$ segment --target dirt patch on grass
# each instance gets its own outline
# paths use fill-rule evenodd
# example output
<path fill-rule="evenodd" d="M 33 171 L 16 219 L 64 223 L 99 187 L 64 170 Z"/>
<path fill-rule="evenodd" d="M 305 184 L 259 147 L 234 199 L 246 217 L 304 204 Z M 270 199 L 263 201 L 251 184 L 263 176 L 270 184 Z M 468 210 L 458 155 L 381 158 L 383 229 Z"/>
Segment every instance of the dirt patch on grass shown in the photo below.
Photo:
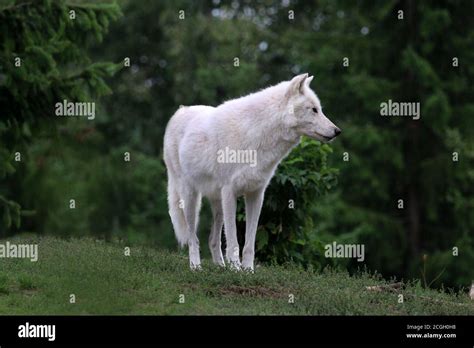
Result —
<path fill-rule="evenodd" d="M 226 296 L 238 295 L 247 296 L 257 297 L 272 298 L 282 298 L 288 296 L 288 292 L 278 289 L 269 288 L 261 286 L 239 286 L 233 285 L 231 286 L 227 286 L 220 289 L 215 290 L 219 295 Z"/>
<path fill-rule="evenodd" d="M 248 296 L 262 298 L 272 298 L 276 299 L 283 298 L 287 298 L 289 294 L 294 293 L 289 289 L 277 288 L 273 288 L 257 285 L 250 285 L 246 286 L 236 285 L 225 285 L 213 287 L 202 287 L 195 284 L 188 284 L 187 287 L 192 290 L 205 291 L 206 295 L 210 297 L 225 296 Z"/>

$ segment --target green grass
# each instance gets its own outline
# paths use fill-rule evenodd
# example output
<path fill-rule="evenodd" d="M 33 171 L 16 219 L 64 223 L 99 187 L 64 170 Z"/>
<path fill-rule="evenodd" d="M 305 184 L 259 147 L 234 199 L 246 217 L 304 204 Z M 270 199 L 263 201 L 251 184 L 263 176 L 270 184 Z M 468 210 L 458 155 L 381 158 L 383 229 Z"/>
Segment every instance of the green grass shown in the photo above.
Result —
<path fill-rule="evenodd" d="M 11 243 L 39 243 L 39 258 L 37 262 L 24 259 L 0 259 L 0 314 L 118 314 L 177 315 L 351 315 L 433 315 L 474 314 L 474 303 L 463 293 L 456 295 L 423 288 L 415 283 L 405 284 L 400 289 L 384 288 L 387 282 L 365 272 L 353 277 L 339 271 L 312 272 L 293 266 L 261 266 L 252 274 L 214 267 L 205 259 L 202 271 L 189 271 L 186 255 L 178 253 L 138 247 L 131 248 L 131 256 L 124 256 L 124 245 L 110 244 L 89 239 L 65 240 L 48 237 L 40 239 L 12 239 Z M 366 286 L 381 286 L 383 291 L 368 291 Z M 75 294 L 76 303 L 70 304 L 70 294 Z M 404 294 L 404 303 L 398 303 L 399 294 Z M 179 303 L 180 294 L 184 294 L 185 303 Z M 295 303 L 289 303 L 290 294 L 294 295 Z"/>

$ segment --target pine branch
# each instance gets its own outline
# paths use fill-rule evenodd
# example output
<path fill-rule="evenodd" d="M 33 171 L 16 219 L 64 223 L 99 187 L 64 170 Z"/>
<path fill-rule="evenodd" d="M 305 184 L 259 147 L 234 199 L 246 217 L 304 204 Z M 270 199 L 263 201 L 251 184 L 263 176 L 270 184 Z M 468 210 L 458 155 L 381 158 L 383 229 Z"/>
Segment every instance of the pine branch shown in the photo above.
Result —
<path fill-rule="evenodd" d="M 1 12 L 14 11 L 20 8 L 32 5 L 33 3 L 33 1 L 29 1 L 31 2 L 25 2 L 18 4 L 14 4 L 0 9 L 0 14 L 4 14 Z"/>
<path fill-rule="evenodd" d="M 98 4 L 90 3 L 80 3 L 66 2 L 65 5 L 70 8 L 88 9 L 95 10 L 103 10 L 105 11 L 119 8 L 116 2 Z"/>

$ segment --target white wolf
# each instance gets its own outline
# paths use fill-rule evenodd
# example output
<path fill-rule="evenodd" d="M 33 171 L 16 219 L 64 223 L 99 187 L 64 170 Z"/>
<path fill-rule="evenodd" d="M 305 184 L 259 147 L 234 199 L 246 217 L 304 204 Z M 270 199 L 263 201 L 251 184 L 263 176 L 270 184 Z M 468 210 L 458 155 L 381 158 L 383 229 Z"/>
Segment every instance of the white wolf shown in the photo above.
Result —
<path fill-rule="evenodd" d="M 280 162 L 299 142 L 302 135 L 326 142 L 340 134 L 341 130 L 324 115 L 319 99 L 309 86 L 313 77 L 306 74 L 295 76 L 291 81 L 286 81 L 252 94 L 226 102 L 216 107 L 199 105 L 180 108 L 172 117 L 167 126 L 164 138 L 164 155 L 168 176 L 168 194 L 169 212 L 178 242 L 183 246 L 188 244 L 191 269 L 200 268 L 199 242 L 197 235 L 198 219 L 202 195 L 209 199 L 213 215 L 213 222 L 209 239 L 209 245 L 214 263 L 225 266 L 221 245 L 221 237 L 223 224 L 226 238 L 226 259 L 233 268 L 253 270 L 255 237 L 265 190 Z M 246 208 L 246 232 L 241 265 L 239 257 L 239 247 L 236 234 L 236 201 L 239 196 L 244 196 Z M 244 151 L 251 151 L 257 154 L 255 163 L 240 163 L 234 158 L 227 161 L 217 160 L 225 149 L 226 153 L 230 149 L 236 153 Z"/>

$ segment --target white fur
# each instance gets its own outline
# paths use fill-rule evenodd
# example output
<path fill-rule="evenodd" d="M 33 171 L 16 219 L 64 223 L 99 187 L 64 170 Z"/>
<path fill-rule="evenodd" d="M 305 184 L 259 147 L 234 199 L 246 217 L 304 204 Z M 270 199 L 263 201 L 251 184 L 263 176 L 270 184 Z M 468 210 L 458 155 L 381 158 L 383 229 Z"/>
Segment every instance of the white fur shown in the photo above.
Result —
<path fill-rule="evenodd" d="M 201 197 L 206 196 L 210 201 L 214 219 L 209 239 L 209 243 L 214 263 L 224 266 L 224 261 L 221 249 L 222 224 L 224 226 L 226 241 L 226 259 L 233 268 L 240 269 L 239 248 L 236 233 L 236 201 L 239 196 L 245 196 L 246 212 L 246 232 L 242 258 L 242 267 L 253 271 L 255 237 L 265 190 L 279 163 L 299 141 L 303 134 L 322 141 L 329 141 L 341 132 L 322 112 L 319 99 L 309 86 L 313 77 L 304 74 L 294 77 L 293 79 L 240 98 L 228 101 L 216 107 L 200 105 L 180 108 L 170 120 L 167 126 L 164 139 L 164 158 L 168 173 L 168 199 L 170 215 L 178 242 L 189 247 L 190 267 L 200 268 L 199 242 L 196 234 Z M 236 150 L 252 150 L 257 152 L 257 162 L 252 165 L 245 163 L 220 163 L 217 159 L 217 153 L 227 147 Z M 317 108 L 317 114 L 311 109 Z"/>

